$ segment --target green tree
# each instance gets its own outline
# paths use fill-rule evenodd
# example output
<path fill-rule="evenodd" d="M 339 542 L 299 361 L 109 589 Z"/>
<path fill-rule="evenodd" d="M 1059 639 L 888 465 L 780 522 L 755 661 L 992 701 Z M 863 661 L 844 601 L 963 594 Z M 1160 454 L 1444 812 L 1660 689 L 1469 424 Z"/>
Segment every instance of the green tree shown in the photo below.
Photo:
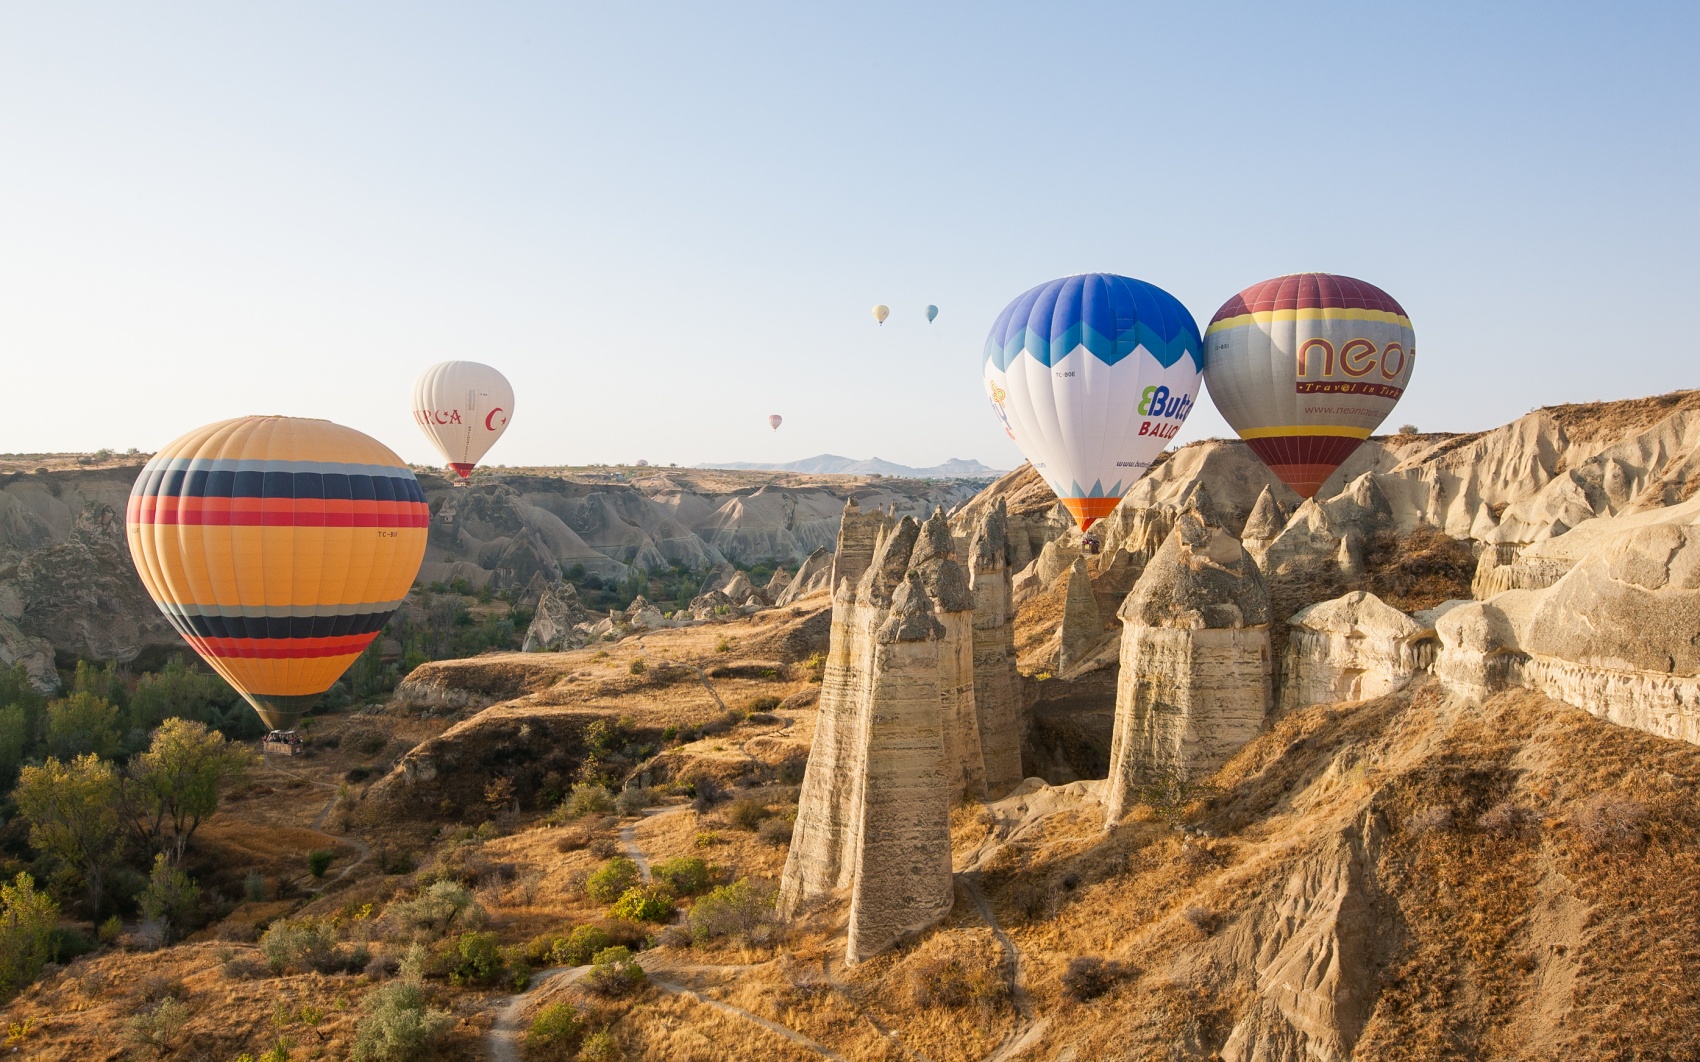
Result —
<path fill-rule="evenodd" d="M 8 667 L 0 667 L 0 708 L 15 707 L 21 709 L 24 721 L 24 741 L 25 755 L 41 736 L 47 698 L 33 687 L 25 666 L 21 663 Z"/>
<path fill-rule="evenodd" d="M 14 780 L 30 745 L 30 721 L 23 706 L 18 704 L 11 704 L 0 708 L 0 785 L 8 784 Z"/>
<path fill-rule="evenodd" d="M 245 703 L 220 677 L 195 670 L 175 656 L 159 671 L 141 676 L 129 700 L 127 723 L 129 729 L 149 732 L 166 720 L 174 717 L 198 721 L 217 729 L 226 730 Z"/>
<path fill-rule="evenodd" d="M 163 852 L 156 855 L 149 882 L 140 897 L 141 912 L 145 920 L 163 922 L 174 935 L 183 929 L 194 910 L 200 891 L 189 876 L 175 866 Z"/>
<path fill-rule="evenodd" d="M 20 989 L 34 980 L 52 957 L 53 936 L 59 913 L 58 905 L 50 896 L 35 889 L 33 880 L 26 873 L 19 873 L 13 883 L 0 885 L 0 1002 L 10 1000 Z"/>
<path fill-rule="evenodd" d="M 105 871 L 117 861 L 117 843 L 121 830 L 116 772 L 111 764 L 87 753 L 67 764 L 52 756 L 41 766 L 24 766 L 14 793 L 15 804 L 30 826 L 30 844 L 54 856 L 81 875 L 85 886 L 91 914 L 98 915 L 103 895 Z"/>
<path fill-rule="evenodd" d="M 118 707 L 111 701 L 86 690 L 74 691 L 70 696 L 52 701 L 47 705 L 47 750 L 50 755 L 66 759 L 89 754 L 110 758 L 117 754 L 121 744 L 118 729 Z"/>
<path fill-rule="evenodd" d="M 255 762 L 254 753 L 228 742 L 222 734 L 209 730 L 202 722 L 170 717 L 155 730 L 149 749 L 133 758 L 123 781 L 124 804 L 140 837 L 152 851 L 166 854 L 174 865 L 180 862 L 189 842 L 200 823 L 218 809 L 221 786 L 240 780 Z"/>
<path fill-rule="evenodd" d="M 103 667 L 97 668 L 85 660 L 79 660 L 73 678 L 72 693 L 85 693 L 110 702 L 122 709 L 128 702 L 128 689 L 123 677 L 119 673 L 115 664 L 109 662 Z"/>

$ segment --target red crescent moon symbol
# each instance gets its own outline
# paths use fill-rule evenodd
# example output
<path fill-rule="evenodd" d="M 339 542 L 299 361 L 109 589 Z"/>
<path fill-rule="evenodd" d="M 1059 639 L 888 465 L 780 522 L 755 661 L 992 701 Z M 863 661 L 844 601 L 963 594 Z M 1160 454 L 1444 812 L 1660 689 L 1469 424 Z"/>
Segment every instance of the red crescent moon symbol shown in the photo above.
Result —
<path fill-rule="evenodd" d="M 487 430 L 493 431 L 497 429 L 492 423 L 494 416 L 498 413 L 503 412 L 502 407 L 496 407 L 486 416 L 486 426 Z M 504 426 L 506 422 L 506 418 L 504 418 Z"/>

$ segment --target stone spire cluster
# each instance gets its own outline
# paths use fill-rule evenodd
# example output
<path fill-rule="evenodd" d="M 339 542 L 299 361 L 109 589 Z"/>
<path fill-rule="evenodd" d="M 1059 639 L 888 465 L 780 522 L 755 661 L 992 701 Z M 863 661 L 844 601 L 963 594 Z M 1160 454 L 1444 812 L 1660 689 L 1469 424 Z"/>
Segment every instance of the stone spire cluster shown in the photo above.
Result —
<path fill-rule="evenodd" d="M 1001 507 L 985 515 L 971 542 L 968 571 L 960 563 L 942 510 L 924 522 L 861 511 L 853 502 L 846 506 L 834 566 L 832 626 L 814 742 L 804 780 L 794 834 L 778 898 L 781 913 L 788 916 L 815 901 L 850 890 L 847 962 L 859 961 L 944 918 L 953 903 L 948 810 L 964 794 L 1001 793 L 1021 780 L 1005 520 Z"/>

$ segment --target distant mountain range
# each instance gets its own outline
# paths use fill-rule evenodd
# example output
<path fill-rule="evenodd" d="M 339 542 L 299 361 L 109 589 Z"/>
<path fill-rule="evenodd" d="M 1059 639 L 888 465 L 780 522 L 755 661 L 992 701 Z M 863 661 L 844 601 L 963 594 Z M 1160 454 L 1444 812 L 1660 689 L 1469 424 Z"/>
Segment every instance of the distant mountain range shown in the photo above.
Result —
<path fill-rule="evenodd" d="M 986 466 L 975 460 L 952 458 L 939 465 L 923 468 L 912 467 L 875 458 L 860 460 L 829 454 L 821 455 L 786 463 L 728 462 L 702 464 L 697 467 L 733 470 L 767 470 L 819 474 L 877 475 L 908 478 L 988 478 L 1000 476 L 1004 471 Z"/>

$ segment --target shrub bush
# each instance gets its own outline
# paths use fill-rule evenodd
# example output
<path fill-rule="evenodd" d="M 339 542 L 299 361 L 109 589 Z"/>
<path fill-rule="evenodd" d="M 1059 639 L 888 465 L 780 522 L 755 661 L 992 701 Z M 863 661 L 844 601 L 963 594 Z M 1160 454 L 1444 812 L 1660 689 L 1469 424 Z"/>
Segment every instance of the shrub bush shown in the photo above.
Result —
<path fill-rule="evenodd" d="M 591 855 L 599 859 L 610 859 L 618 855 L 620 851 L 619 843 L 612 837 L 606 836 L 600 836 L 591 840 L 587 848 Z"/>
<path fill-rule="evenodd" d="M 709 887 L 709 873 L 707 865 L 702 859 L 694 857 L 681 857 L 656 863 L 652 868 L 652 877 L 670 887 L 679 896 L 694 896 L 704 892 Z"/>
<path fill-rule="evenodd" d="M 45 964 L 53 958 L 52 944 L 59 913 L 58 904 L 46 893 L 35 889 L 33 878 L 20 872 L 11 883 L 0 886 L 0 1002 L 6 1001 L 39 976 Z"/>
<path fill-rule="evenodd" d="M 614 809 L 614 799 L 611 793 L 602 786 L 586 783 L 579 783 L 574 785 L 562 808 L 567 818 L 574 819 L 593 814 L 607 814 Z"/>
<path fill-rule="evenodd" d="M 483 911 L 466 887 L 454 881 L 443 880 L 434 882 L 412 898 L 393 904 L 387 914 L 399 927 L 416 935 L 431 938 L 439 936 L 457 922 L 468 924 L 482 923 Z"/>
<path fill-rule="evenodd" d="M 444 950 L 442 967 L 452 985 L 489 985 L 500 981 L 507 971 L 495 933 L 474 931 L 462 934 Z"/>
<path fill-rule="evenodd" d="M 1077 957 L 1070 960 L 1060 980 L 1066 995 L 1077 1002 L 1085 1002 L 1102 996 L 1122 981 L 1132 976 L 1134 971 L 1125 964 L 1093 957 Z"/>
<path fill-rule="evenodd" d="M 607 1028 L 589 1034 L 584 1038 L 578 1057 L 585 1062 L 620 1062 L 622 1054 L 612 1033 Z"/>
<path fill-rule="evenodd" d="M 551 952 L 551 960 L 560 965 L 579 966 L 588 965 L 596 954 L 613 945 L 612 937 L 602 928 L 594 925 L 577 926 L 564 938 L 556 943 Z"/>
<path fill-rule="evenodd" d="M 642 987 L 647 981 L 647 974 L 639 964 L 632 959 L 630 950 L 622 946 L 616 946 L 604 950 L 593 957 L 591 971 L 585 975 L 584 982 L 588 990 L 595 994 L 611 998 L 628 995 Z"/>
<path fill-rule="evenodd" d="M 332 850 L 320 849 L 311 851 L 306 859 L 309 872 L 314 878 L 322 878 L 334 859 L 335 854 Z"/>
<path fill-rule="evenodd" d="M 730 884 L 719 887 L 700 898 L 690 909 L 688 920 L 693 939 L 700 942 L 723 937 L 748 938 L 768 921 L 772 910 L 772 891 L 757 886 L 747 878 L 742 878 Z"/>
<path fill-rule="evenodd" d="M 710 809 L 725 797 L 725 787 L 715 775 L 699 774 L 688 781 L 693 808 L 700 812 Z"/>
<path fill-rule="evenodd" d="M 1646 805 L 1622 792 L 1606 790 L 1598 792 L 1574 805 L 1569 814 L 1569 820 L 1586 844 L 1597 850 L 1641 841 L 1645 839 L 1643 824 L 1648 814 Z"/>
<path fill-rule="evenodd" d="M 762 695 L 750 699 L 745 706 L 747 715 L 772 712 L 780 706 L 782 698 L 772 695 Z"/>
<path fill-rule="evenodd" d="M 177 1045 L 190 1016 L 188 1005 L 174 998 L 168 997 L 160 1000 L 152 1009 L 146 1009 L 129 1018 L 126 1024 L 127 1039 L 135 1045 L 150 1048 L 163 1055 L 172 1051 Z"/>
<path fill-rule="evenodd" d="M 356 1062 L 405 1062 L 430 1057 L 433 1042 L 455 1022 L 448 1013 L 426 1007 L 420 988 L 413 981 L 393 981 L 376 988 L 363 999 L 351 1057 Z"/>
<path fill-rule="evenodd" d="M 336 967 L 337 930 L 329 923 L 310 918 L 297 919 L 282 919 L 271 924 L 259 940 L 259 952 L 275 974 L 287 971 L 322 972 Z"/>
<path fill-rule="evenodd" d="M 585 892 L 594 901 L 605 904 L 611 904 L 618 900 L 625 892 L 640 883 L 641 876 L 637 866 L 632 860 L 623 856 L 617 856 L 608 860 L 586 879 Z"/>
<path fill-rule="evenodd" d="M 538 1012 L 528 1029 L 525 1038 L 525 1047 L 529 1056 L 550 1059 L 565 1059 L 574 1054 L 584 1038 L 585 1022 L 578 1010 L 569 1001 L 548 1004 Z"/>
<path fill-rule="evenodd" d="M 642 787 L 628 787 L 620 792 L 615 801 L 615 809 L 618 814 L 625 816 L 635 816 L 656 802 L 656 795 L 653 789 Z"/>
<path fill-rule="evenodd" d="M 609 910 L 609 917 L 633 921 L 656 923 L 668 920 L 674 909 L 672 893 L 665 884 L 651 884 L 628 888 Z"/>
<path fill-rule="evenodd" d="M 984 963 L 976 964 L 959 956 L 935 951 L 918 955 L 908 965 L 906 980 L 915 1005 L 922 1008 L 946 1007 L 955 1009 L 975 1004 L 985 1011 L 994 1007 L 1007 996 L 1007 986 L 998 967 Z"/>
<path fill-rule="evenodd" d="M 759 800 L 748 798 L 734 802 L 728 810 L 728 820 L 731 825 L 737 828 L 754 832 L 763 820 L 769 817 L 772 813 L 765 803 Z"/>
<path fill-rule="evenodd" d="M 781 816 L 773 816 L 762 822 L 757 831 L 758 839 L 764 843 L 778 847 L 788 845 L 792 838 L 794 827 L 794 820 Z"/>

